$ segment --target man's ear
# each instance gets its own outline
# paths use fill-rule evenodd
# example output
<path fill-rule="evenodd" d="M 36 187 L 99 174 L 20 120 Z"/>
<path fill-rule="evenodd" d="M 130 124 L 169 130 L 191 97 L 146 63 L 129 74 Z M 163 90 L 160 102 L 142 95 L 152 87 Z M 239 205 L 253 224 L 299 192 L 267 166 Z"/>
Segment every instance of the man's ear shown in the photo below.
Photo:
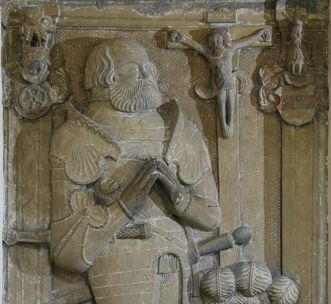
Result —
<path fill-rule="evenodd" d="M 112 83 L 111 84 L 112 86 L 115 82 L 116 84 L 116 82 L 118 79 L 118 75 L 116 71 L 114 69 L 113 74 L 111 78 Z"/>
<path fill-rule="evenodd" d="M 114 70 L 110 72 L 112 73 L 106 77 L 108 77 L 107 84 L 107 88 L 112 87 L 115 85 L 118 80 L 119 76 L 118 78 L 118 73 Z"/>

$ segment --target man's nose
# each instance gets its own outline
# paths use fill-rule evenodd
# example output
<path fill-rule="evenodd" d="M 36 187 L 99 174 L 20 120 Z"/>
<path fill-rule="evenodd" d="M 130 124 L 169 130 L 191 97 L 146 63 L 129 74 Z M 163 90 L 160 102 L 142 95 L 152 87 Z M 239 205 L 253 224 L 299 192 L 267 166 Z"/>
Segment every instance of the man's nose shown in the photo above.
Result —
<path fill-rule="evenodd" d="M 146 67 L 144 65 L 140 65 L 139 68 L 139 73 L 138 78 L 141 79 L 146 79 L 148 77 L 148 73 Z"/>

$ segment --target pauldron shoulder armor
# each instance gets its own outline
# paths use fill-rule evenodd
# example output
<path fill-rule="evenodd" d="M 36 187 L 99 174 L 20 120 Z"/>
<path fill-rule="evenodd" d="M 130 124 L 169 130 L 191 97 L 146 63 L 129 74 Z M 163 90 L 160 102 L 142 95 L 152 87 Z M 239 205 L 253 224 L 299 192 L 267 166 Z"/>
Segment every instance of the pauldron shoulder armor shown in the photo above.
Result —
<path fill-rule="evenodd" d="M 90 119 L 76 110 L 73 106 L 70 106 L 68 113 L 69 118 L 67 122 L 56 131 L 52 139 L 51 150 L 51 156 L 60 159 L 64 161 L 66 174 L 74 183 L 81 184 L 88 184 L 93 182 L 101 175 L 101 164 L 104 157 L 109 157 L 116 160 L 120 154 L 120 149 L 113 138 L 112 138 L 104 132 Z"/>

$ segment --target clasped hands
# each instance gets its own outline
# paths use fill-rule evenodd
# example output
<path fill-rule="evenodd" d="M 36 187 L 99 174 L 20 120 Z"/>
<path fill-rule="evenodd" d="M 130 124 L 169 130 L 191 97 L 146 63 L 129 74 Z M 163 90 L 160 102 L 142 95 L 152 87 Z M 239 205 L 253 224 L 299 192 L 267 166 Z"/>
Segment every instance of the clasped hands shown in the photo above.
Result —
<path fill-rule="evenodd" d="M 124 189 L 118 189 L 121 187 L 116 182 L 110 178 L 102 179 L 97 183 L 98 191 L 103 193 L 103 198 L 108 195 L 112 195 L 112 192 L 120 190 L 120 194 L 117 200 L 128 216 L 131 218 L 141 210 L 148 195 L 155 182 L 159 182 L 169 200 L 175 208 L 180 205 L 181 202 L 189 202 L 189 195 L 168 166 L 163 161 L 150 160 L 143 167 L 134 177 L 128 186 Z"/>

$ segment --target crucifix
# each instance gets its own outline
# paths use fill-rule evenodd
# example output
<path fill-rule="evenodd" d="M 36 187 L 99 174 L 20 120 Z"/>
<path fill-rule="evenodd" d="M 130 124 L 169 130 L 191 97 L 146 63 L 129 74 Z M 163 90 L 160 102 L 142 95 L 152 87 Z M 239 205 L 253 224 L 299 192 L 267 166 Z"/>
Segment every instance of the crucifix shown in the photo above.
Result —
<path fill-rule="evenodd" d="M 237 40 L 232 40 L 229 30 L 226 28 L 211 31 L 206 37 L 206 48 L 182 33 L 175 30 L 170 31 L 170 41 L 182 44 L 202 55 L 208 61 L 211 72 L 211 75 L 208 87 L 195 87 L 196 94 L 201 98 L 208 101 L 214 98 L 217 99 L 219 115 L 221 124 L 222 134 L 224 139 L 231 139 L 233 132 L 233 125 L 235 102 L 238 92 L 238 81 L 244 81 L 243 73 L 234 69 L 233 62 L 233 57 L 237 51 L 243 48 L 254 44 L 258 42 L 266 42 L 271 40 L 271 32 L 266 29 L 262 29 L 251 35 Z"/>

